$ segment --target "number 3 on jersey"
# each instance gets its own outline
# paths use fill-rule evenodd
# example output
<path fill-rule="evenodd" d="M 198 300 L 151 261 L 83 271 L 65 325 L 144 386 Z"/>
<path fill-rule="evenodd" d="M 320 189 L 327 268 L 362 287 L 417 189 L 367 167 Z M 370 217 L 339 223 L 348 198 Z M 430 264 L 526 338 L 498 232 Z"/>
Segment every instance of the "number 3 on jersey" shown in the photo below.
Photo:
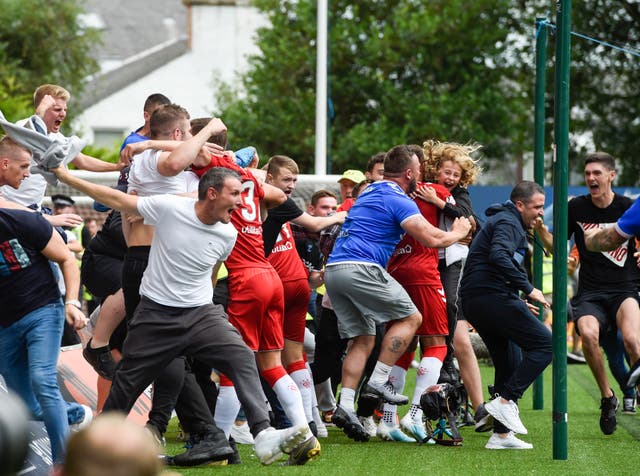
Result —
<path fill-rule="evenodd" d="M 257 209 L 255 197 L 255 184 L 252 180 L 248 180 L 242 183 L 242 190 L 241 194 L 243 206 L 241 212 L 244 219 L 248 222 L 252 222 L 256 221 L 257 215 Z"/>

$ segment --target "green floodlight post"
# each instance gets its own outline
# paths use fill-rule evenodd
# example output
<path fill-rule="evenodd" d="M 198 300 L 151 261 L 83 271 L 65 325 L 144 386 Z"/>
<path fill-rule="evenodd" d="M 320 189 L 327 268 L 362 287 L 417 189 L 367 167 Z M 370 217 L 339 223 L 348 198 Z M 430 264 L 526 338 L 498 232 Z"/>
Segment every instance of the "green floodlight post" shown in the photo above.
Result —
<path fill-rule="evenodd" d="M 547 30 L 544 24 L 547 18 L 536 18 L 536 63 L 535 86 L 534 133 L 534 181 L 544 187 L 544 173 L 545 121 L 545 107 L 547 44 Z M 533 285 L 539 289 L 543 289 L 543 250 L 534 246 L 533 257 Z M 533 385 L 533 410 L 540 410 L 544 408 L 543 385 L 543 376 L 538 376 Z M 538 305 L 540 320 L 544 319 L 544 308 Z"/>
<path fill-rule="evenodd" d="M 555 97 L 554 130 L 555 150 L 554 171 L 553 250 L 553 404 L 553 459 L 568 460 L 568 430 L 567 395 L 567 341 L 566 337 L 567 319 L 567 275 L 566 271 L 567 259 L 568 208 L 567 204 L 568 192 L 569 103 L 571 11 L 571 0 L 556 0 L 557 19 L 555 78 Z"/>

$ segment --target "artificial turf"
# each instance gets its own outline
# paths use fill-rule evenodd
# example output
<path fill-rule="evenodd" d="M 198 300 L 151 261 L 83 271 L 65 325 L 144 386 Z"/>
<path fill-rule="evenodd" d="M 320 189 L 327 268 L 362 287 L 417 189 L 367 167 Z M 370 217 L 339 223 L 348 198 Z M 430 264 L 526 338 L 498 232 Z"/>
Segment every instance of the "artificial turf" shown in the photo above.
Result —
<path fill-rule="evenodd" d="M 612 435 L 606 436 L 601 433 L 598 422 L 600 397 L 587 365 L 570 365 L 568 371 L 568 460 L 553 460 L 552 401 L 552 379 L 550 367 L 544 374 L 544 410 L 532 410 L 532 394 L 529 390 L 520 401 L 520 417 L 530 433 L 520 438 L 535 445 L 532 450 L 487 450 L 483 447 L 491 433 L 474 433 L 472 426 L 460 429 L 465 441 L 461 447 L 448 447 L 437 445 L 422 445 L 382 441 L 374 439 L 367 443 L 358 443 L 348 439 L 341 431 L 334 427 L 329 427 L 329 437 L 321 439 L 322 452 L 319 458 L 301 467 L 283 467 L 277 463 L 268 467 L 261 466 L 249 445 L 238 445 L 243 464 L 230 466 L 214 466 L 191 468 L 166 468 L 186 476 L 218 474 L 301 475 L 421 475 L 518 475 L 533 474 L 558 475 L 638 475 L 640 470 L 640 415 L 622 415 L 618 411 L 618 430 Z M 177 425 L 174 418 L 167 434 L 167 453 L 174 454 L 183 451 L 182 444 L 177 438 Z M 491 382 L 494 369 L 482 365 L 483 383 Z M 407 395 L 411 395 L 414 370 L 407 377 Z M 400 417 L 407 410 L 400 408 Z M 615 384 L 614 389 L 618 395 L 620 391 Z"/>

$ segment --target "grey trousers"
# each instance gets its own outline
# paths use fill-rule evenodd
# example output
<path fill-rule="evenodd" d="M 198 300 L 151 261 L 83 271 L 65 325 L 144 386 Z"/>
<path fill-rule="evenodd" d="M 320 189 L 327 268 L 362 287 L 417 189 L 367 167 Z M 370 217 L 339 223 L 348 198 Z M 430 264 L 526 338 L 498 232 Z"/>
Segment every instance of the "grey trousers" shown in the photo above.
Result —
<path fill-rule="evenodd" d="M 269 417 L 253 352 L 246 346 L 237 330 L 228 321 L 221 306 L 212 304 L 191 308 L 181 308 L 165 306 L 142 297 L 128 328 L 128 333 L 123 346 L 123 356 L 113 381 L 110 393 L 103 410 L 120 410 L 128 413 L 138 397 L 175 357 L 184 355 L 196 358 L 205 364 L 222 372 L 232 380 L 254 436 L 269 426 Z"/>

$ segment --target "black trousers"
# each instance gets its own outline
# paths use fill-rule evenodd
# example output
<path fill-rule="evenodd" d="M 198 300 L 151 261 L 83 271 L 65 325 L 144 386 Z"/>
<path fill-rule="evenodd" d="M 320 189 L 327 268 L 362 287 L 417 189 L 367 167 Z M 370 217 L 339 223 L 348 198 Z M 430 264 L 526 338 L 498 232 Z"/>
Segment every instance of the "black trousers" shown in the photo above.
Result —
<path fill-rule="evenodd" d="M 244 343 L 238 331 L 229 324 L 221 307 L 211 304 L 193 308 L 178 308 L 161 305 L 143 297 L 129 325 L 128 334 L 123 347 L 123 356 L 113 382 L 110 394 L 104 406 L 104 410 L 120 410 L 128 412 L 141 392 L 155 379 L 164 372 L 167 365 L 179 355 L 196 358 L 208 366 L 218 369 L 232 380 L 254 436 L 269 426 L 269 418 L 253 353 Z"/>
<path fill-rule="evenodd" d="M 476 329 L 488 348 L 494 364 L 495 372 L 494 390 L 507 400 L 517 401 L 525 391 L 552 361 L 552 333 L 529 310 L 525 302 L 512 293 L 503 293 L 499 295 L 491 294 L 469 297 L 463 295 L 461 301 L 465 317 Z M 494 427 L 496 431 L 503 433 L 507 431 L 499 423 Z"/>
<path fill-rule="evenodd" d="M 152 407 L 148 415 L 149 423 L 153 424 L 161 433 L 165 432 L 171 417 L 172 412 L 175 406 L 185 378 L 185 360 L 183 356 L 177 356 L 175 360 L 168 363 L 163 371 L 158 375 L 153 388 Z M 124 296 L 126 313 L 125 326 L 119 326 L 110 342 L 120 342 L 116 348 L 121 349 L 127 334 L 127 329 L 140 301 L 139 287 L 145 270 L 147 266 L 150 246 L 137 246 L 128 248 L 122 268 L 122 287 Z M 144 345 L 152 345 L 153 341 L 147 341 Z"/>

